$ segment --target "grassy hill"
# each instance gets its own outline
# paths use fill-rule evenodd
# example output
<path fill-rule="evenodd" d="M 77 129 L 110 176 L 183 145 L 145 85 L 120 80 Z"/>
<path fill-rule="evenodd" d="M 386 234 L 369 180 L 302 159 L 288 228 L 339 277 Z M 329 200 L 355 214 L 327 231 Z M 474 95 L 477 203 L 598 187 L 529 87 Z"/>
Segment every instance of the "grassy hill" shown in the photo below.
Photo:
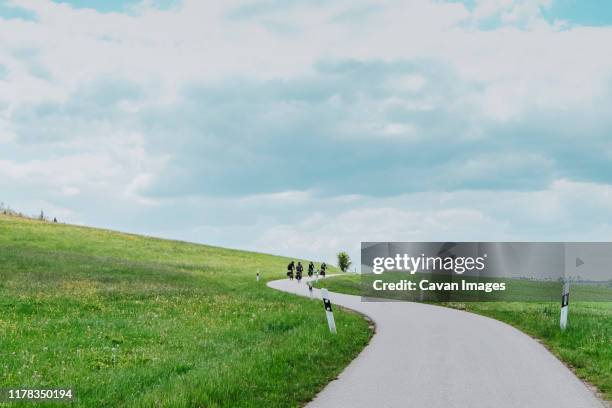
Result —
<path fill-rule="evenodd" d="M 371 335 L 368 324 L 361 316 L 341 310 L 337 312 L 338 336 L 329 335 L 321 303 L 271 290 L 264 285 L 266 280 L 283 277 L 288 259 L 268 255 L 144 237 L 96 229 L 56 224 L 0 215 L 0 387 L 38 388 L 71 387 L 76 391 L 76 406 L 148 407 L 297 406 L 310 399 L 348 364 L 367 343 Z M 255 272 L 260 271 L 265 279 L 256 283 Z"/>
<path fill-rule="evenodd" d="M 606 399 L 612 401 L 612 288 L 574 285 L 571 291 L 571 301 L 569 307 L 568 328 L 563 332 L 559 328 L 560 301 L 551 302 L 531 301 L 504 301 L 437 303 L 447 306 L 485 315 L 507 323 L 542 341 L 544 345 L 574 370 L 578 376 L 588 381 L 597 387 Z M 364 294 L 364 285 L 369 288 L 373 276 L 347 275 L 326 281 L 326 287 L 331 291 L 359 295 Z M 537 293 L 542 289 L 533 282 L 518 281 L 514 283 L 523 291 Z M 608 299 L 608 301 L 577 301 L 573 299 Z M 386 292 L 390 298 L 396 298 L 396 293 Z M 542 300 L 542 293 L 533 297 Z M 403 292 L 397 292 L 400 299 Z M 558 287 L 557 294 L 560 299 L 560 292 Z"/>

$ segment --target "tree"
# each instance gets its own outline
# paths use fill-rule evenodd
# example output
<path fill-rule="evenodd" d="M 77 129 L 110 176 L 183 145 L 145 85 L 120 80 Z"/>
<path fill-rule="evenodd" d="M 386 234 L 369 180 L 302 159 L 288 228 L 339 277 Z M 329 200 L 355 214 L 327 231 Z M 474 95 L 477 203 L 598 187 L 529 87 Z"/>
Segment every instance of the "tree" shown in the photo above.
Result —
<path fill-rule="evenodd" d="M 343 251 L 337 254 L 338 262 L 338 267 L 343 271 L 341 272 L 345 272 L 348 270 L 352 263 L 349 256 L 346 252 Z"/>

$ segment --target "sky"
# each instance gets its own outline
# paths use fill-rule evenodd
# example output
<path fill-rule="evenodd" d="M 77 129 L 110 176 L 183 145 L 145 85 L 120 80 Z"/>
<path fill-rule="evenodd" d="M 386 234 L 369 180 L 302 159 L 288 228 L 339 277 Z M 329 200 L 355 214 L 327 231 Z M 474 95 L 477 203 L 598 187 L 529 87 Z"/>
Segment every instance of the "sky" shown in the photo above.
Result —
<path fill-rule="evenodd" d="M 380 0 L 264 0 L 246 1 L 98 0 L 92 1 L 0 0 L 0 201 L 28 214 L 44 213 L 65 222 L 331 262 L 339 250 L 347 250 L 358 264 L 360 241 L 565 241 L 610 240 L 612 229 L 612 2 L 602 1 L 546 0 Z"/>

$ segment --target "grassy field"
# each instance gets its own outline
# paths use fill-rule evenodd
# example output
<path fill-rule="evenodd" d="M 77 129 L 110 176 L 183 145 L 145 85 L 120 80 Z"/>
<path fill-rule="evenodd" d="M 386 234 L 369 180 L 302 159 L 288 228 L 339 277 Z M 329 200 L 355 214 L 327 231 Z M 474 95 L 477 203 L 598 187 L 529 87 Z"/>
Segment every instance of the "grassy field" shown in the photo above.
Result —
<path fill-rule="evenodd" d="M 441 303 L 448 306 L 491 317 L 507 323 L 540 340 L 550 350 L 573 369 L 577 375 L 594 385 L 600 390 L 605 399 L 612 401 L 612 296 L 610 302 L 601 302 L 571 301 L 567 330 L 563 332 L 559 328 L 560 301 L 554 302 L 479 302 Z M 326 280 L 325 285 L 330 291 L 358 295 L 362 294 L 361 277 L 357 275 L 345 275 Z M 598 296 L 608 288 L 597 289 L 592 287 L 583 287 L 573 286 L 572 293 L 578 293 L 579 297 Z"/>
<path fill-rule="evenodd" d="M 281 257 L 143 237 L 107 231 L 0 216 L 0 387 L 40 388 L 73 387 L 77 400 L 72 406 L 144 407 L 161 406 L 184 407 L 278 407 L 299 406 L 310 399 L 351 361 L 367 343 L 371 335 L 368 324 L 361 316 L 344 311 L 337 313 L 338 336 L 330 336 L 321 303 L 271 290 L 264 285 L 266 280 L 283 277 L 288 260 Z M 260 271 L 265 279 L 256 283 L 255 272 Z"/>

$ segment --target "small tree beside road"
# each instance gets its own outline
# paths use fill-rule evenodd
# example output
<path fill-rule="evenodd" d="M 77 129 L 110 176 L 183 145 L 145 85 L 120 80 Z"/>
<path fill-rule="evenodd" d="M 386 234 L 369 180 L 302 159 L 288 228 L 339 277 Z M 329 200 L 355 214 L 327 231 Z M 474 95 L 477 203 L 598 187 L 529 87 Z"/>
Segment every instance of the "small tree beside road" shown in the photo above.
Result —
<path fill-rule="evenodd" d="M 341 272 L 346 272 L 352 264 L 351 260 L 349 256 L 346 252 L 342 251 L 337 254 L 338 262 L 338 267 L 343 271 Z"/>

